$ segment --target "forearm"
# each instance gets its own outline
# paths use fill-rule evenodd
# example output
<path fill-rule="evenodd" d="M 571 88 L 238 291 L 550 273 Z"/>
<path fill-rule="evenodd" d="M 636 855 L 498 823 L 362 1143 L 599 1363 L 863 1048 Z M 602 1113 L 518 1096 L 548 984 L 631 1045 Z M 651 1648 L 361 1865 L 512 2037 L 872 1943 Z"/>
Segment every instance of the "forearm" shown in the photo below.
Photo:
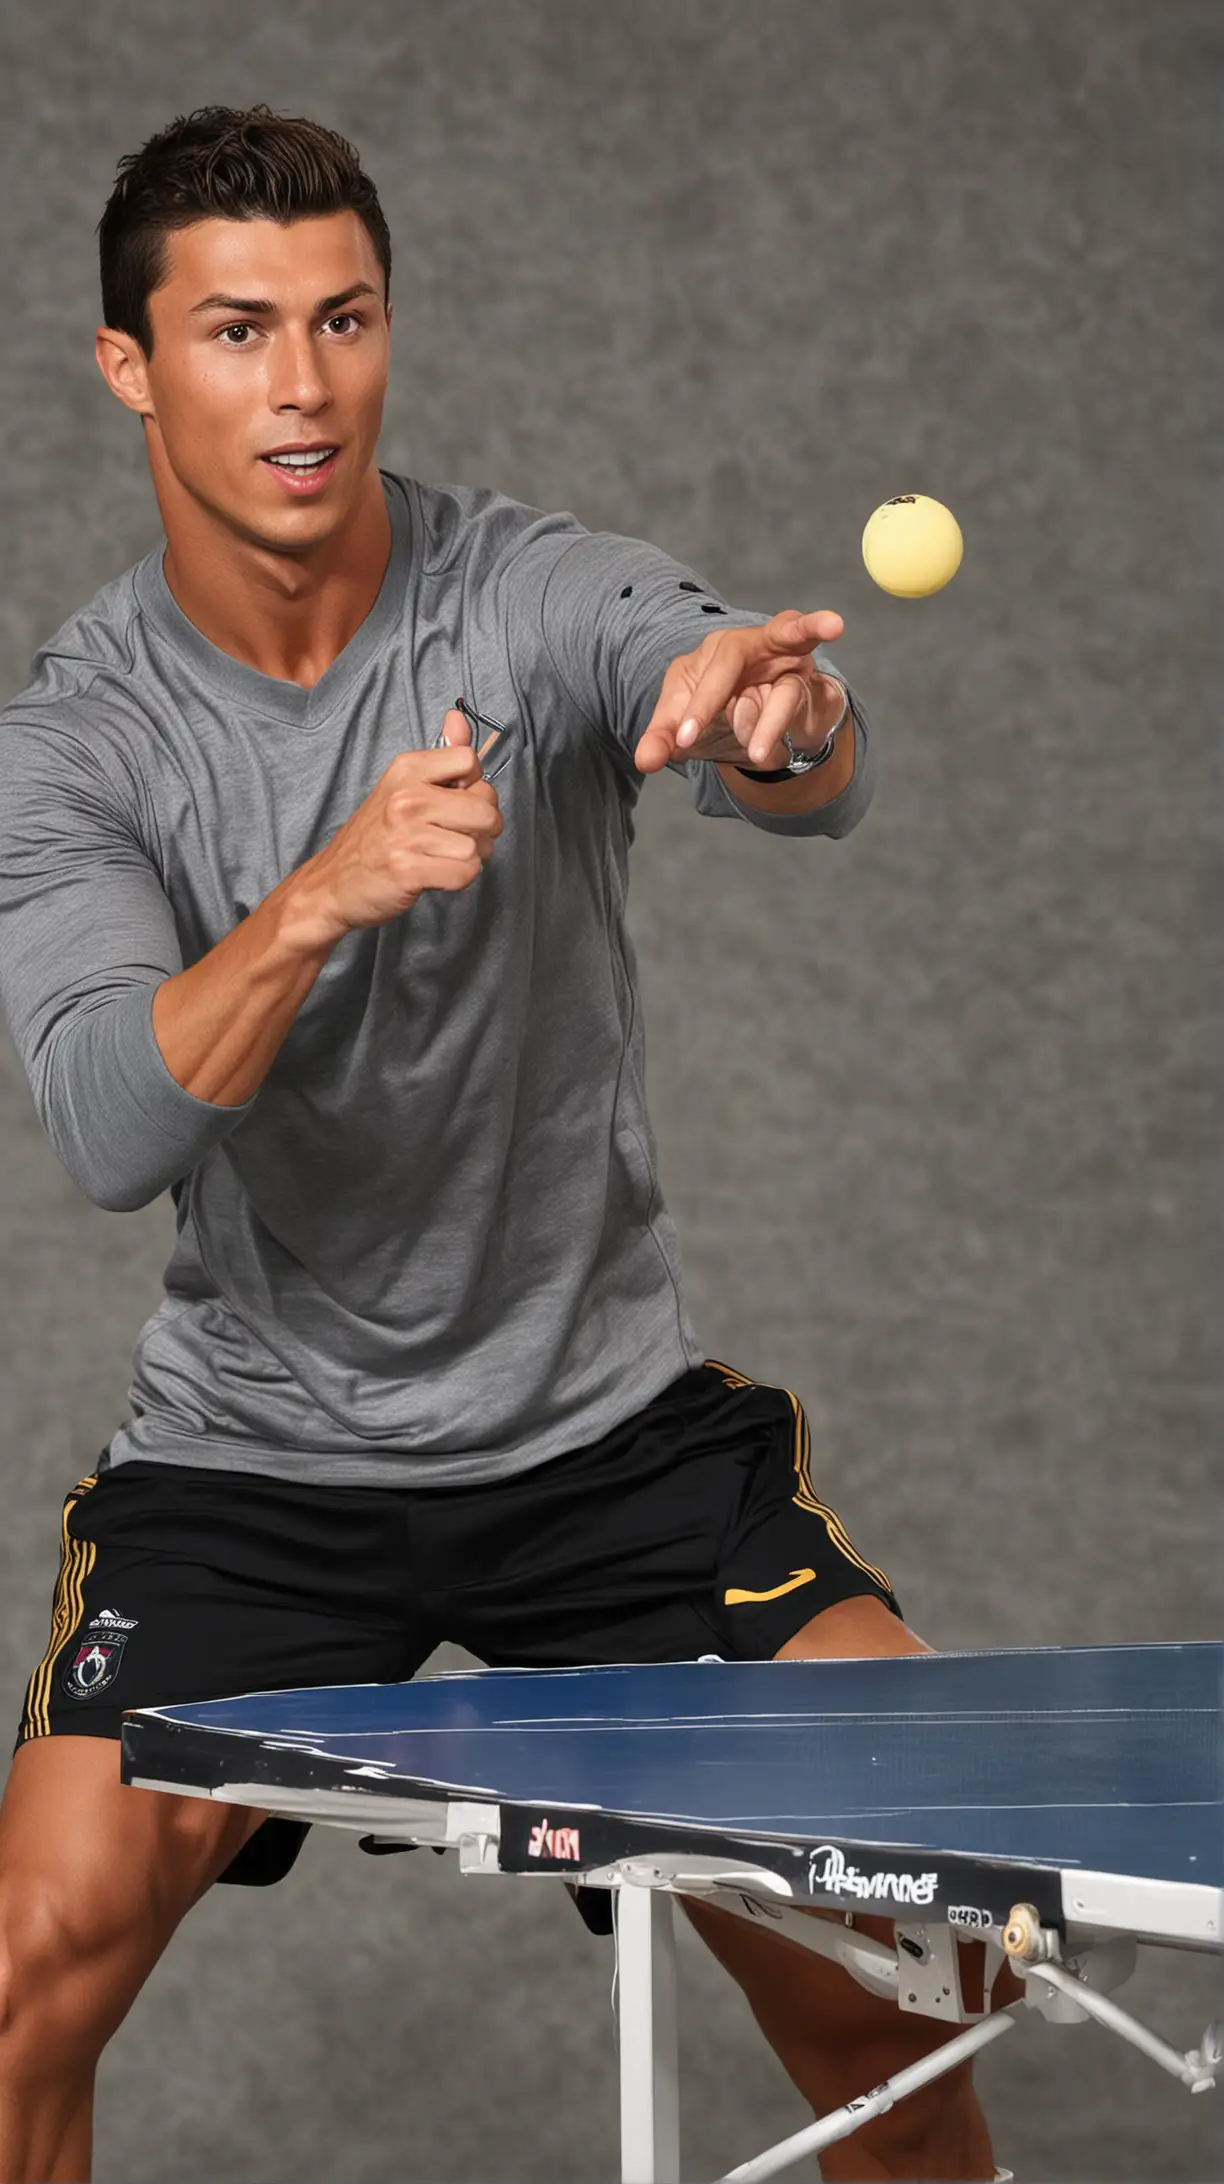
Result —
<path fill-rule="evenodd" d="M 153 1029 L 166 1068 L 178 1084 L 198 1100 L 221 1107 L 241 1107 L 256 1094 L 339 935 L 334 926 L 325 929 L 313 906 L 309 863 L 283 881 L 236 927 L 194 965 L 159 984 L 153 1003 Z"/>

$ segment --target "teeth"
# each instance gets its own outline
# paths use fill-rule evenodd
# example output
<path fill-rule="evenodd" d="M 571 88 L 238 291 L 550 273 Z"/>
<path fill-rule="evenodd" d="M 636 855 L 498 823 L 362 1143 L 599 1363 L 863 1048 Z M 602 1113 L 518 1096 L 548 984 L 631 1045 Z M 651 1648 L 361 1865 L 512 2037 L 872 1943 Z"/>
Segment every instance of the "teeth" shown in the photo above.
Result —
<path fill-rule="evenodd" d="M 330 448 L 319 452 L 289 453 L 271 456 L 266 458 L 280 467 L 304 469 L 311 469 L 319 467 L 334 455 L 335 449 Z"/>

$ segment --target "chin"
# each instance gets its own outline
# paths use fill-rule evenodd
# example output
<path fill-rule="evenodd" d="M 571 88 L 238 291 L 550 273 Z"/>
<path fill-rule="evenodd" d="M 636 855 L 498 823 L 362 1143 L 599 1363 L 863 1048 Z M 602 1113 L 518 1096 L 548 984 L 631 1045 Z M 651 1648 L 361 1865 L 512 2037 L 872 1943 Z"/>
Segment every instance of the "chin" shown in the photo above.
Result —
<path fill-rule="evenodd" d="M 237 512 L 232 521 L 253 542 L 270 551 L 297 552 L 324 544 L 342 528 L 351 513 L 349 503 L 337 499 L 274 511 L 261 507 L 249 507 Z"/>

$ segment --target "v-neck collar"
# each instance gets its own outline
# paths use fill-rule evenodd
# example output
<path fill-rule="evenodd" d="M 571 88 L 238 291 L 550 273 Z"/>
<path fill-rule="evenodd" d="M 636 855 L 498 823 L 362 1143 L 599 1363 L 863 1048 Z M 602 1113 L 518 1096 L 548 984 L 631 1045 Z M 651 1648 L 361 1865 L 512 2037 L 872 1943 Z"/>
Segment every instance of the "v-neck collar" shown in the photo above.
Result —
<path fill-rule="evenodd" d="M 213 687 L 244 707 L 311 731 L 322 727 L 350 692 L 373 657 L 402 619 L 413 547 L 411 510 L 406 492 L 397 478 L 381 473 L 391 527 L 391 551 L 380 588 L 371 609 L 350 640 L 313 688 L 262 674 L 215 645 L 193 624 L 174 598 L 164 574 L 164 544 L 149 555 L 136 571 L 135 586 L 141 609 L 157 631 Z"/>

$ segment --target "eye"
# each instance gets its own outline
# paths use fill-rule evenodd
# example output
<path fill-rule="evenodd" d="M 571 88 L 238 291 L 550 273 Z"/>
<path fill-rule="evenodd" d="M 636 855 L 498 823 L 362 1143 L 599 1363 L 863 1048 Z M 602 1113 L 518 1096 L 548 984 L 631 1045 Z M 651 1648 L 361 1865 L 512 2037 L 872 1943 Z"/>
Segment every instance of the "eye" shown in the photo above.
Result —
<path fill-rule="evenodd" d="M 359 315 L 353 312 L 344 312 L 334 315 L 324 322 L 325 328 L 331 332 L 350 330 L 359 328 L 363 322 Z"/>
<path fill-rule="evenodd" d="M 250 345 L 247 337 L 253 335 L 256 330 L 249 322 L 237 322 L 219 330 L 216 338 L 224 345 L 237 347 Z"/>

